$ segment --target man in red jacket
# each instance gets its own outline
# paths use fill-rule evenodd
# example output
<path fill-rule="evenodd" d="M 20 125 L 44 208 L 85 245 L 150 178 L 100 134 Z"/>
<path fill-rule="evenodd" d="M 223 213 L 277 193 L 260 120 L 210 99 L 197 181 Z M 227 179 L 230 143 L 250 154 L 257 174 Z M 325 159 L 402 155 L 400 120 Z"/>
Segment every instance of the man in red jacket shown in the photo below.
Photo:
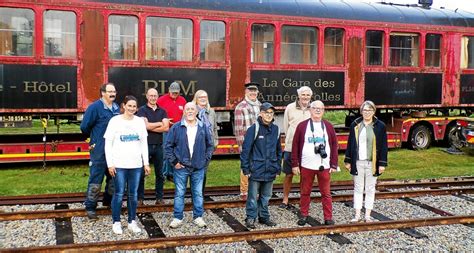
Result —
<path fill-rule="evenodd" d="M 296 128 L 293 140 L 292 149 L 292 170 L 293 174 L 297 175 L 301 174 L 300 181 L 300 210 L 301 214 L 297 224 L 303 227 L 307 222 L 307 217 L 309 213 L 310 200 L 310 196 L 314 179 L 317 175 L 319 189 L 321 194 L 324 218 L 324 225 L 333 225 L 332 212 L 332 199 L 330 191 L 330 173 L 336 172 L 338 164 L 338 153 L 336 133 L 332 124 L 327 121 L 322 119 L 324 114 L 324 103 L 318 100 L 311 103 L 310 110 L 311 118 L 302 122 Z"/>

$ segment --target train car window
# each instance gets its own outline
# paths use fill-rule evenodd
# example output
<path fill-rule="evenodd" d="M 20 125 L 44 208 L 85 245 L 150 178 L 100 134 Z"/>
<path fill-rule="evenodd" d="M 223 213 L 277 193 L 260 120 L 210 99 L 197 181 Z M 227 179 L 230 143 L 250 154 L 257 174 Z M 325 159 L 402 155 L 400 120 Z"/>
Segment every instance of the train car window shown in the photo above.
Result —
<path fill-rule="evenodd" d="M 366 65 L 375 66 L 379 66 L 383 64 L 383 54 L 384 48 L 383 50 L 384 40 L 384 32 L 382 31 L 367 31 L 366 34 Z"/>
<path fill-rule="evenodd" d="M 328 65 L 340 65 L 344 63 L 344 30 L 339 28 L 326 28 L 324 34 L 324 63 Z"/>
<path fill-rule="evenodd" d="M 311 27 L 289 26 L 282 26 L 281 51 L 280 63 L 284 64 L 317 64 L 317 29 Z"/>
<path fill-rule="evenodd" d="M 146 19 L 146 58 L 151 60 L 172 61 L 191 61 L 192 59 L 193 24 L 191 20 L 187 19 L 152 17 Z"/>
<path fill-rule="evenodd" d="M 33 56 L 34 52 L 33 39 L 34 41 L 34 13 L 31 9 L 11 8 L 6 8 L 2 7 L 0 10 L 0 55 L 5 56 Z"/>
<path fill-rule="evenodd" d="M 112 15 L 109 18 L 108 42 L 109 50 L 109 58 L 111 59 L 132 60 L 136 60 L 138 56 L 138 21 L 137 17 L 132 16 Z"/>
<path fill-rule="evenodd" d="M 44 17 L 44 52 L 45 56 L 58 57 L 63 57 L 72 58 L 76 57 L 76 16 L 74 12 L 66 11 L 59 11 L 51 10 L 45 12 Z"/>
<path fill-rule="evenodd" d="M 223 62 L 225 59 L 225 23 L 221 21 L 209 21 L 203 20 L 200 25 L 200 59 L 203 61 L 214 61 Z"/>
<path fill-rule="evenodd" d="M 252 24 L 252 39 L 251 58 L 251 62 L 256 63 L 274 63 L 274 31 L 275 29 L 273 25 L 265 24 Z"/>
<path fill-rule="evenodd" d="M 461 68 L 468 69 L 474 69 L 474 36 L 464 36 L 462 37 L 461 50 Z"/>
<path fill-rule="evenodd" d="M 419 34 L 403 33 L 390 33 L 390 66 L 418 66 L 419 62 Z"/>
<path fill-rule="evenodd" d="M 441 35 L 437 34 L 427 34 L 426 36 L 425 57 L 425 66 L 432 67 L 440 67 L 440 55 L 441 41 Z"/>

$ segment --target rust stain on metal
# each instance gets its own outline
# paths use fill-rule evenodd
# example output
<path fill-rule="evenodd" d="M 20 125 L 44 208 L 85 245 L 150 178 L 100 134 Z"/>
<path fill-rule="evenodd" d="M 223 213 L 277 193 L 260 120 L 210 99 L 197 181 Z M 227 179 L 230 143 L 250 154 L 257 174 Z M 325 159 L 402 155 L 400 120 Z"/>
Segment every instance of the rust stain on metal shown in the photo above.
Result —
<path fill-rule="evenodd" d="M 227 73 L 230 75 L 229 84 L 229 106 L 235 107 L 238 102 L 242 99 L 244 90 L 243 85 L 245 81 L 247 69 L 246 70 L 247 54 L 247 40 L 246 36 L 247 26 L 247 21 L 233 21 L 230 26 L 231 29 L 230 34 L 230 51 L 229 55 L 230 59 L 230 67 Z"/>
<path fill-rule="evenodd" d="M 99 86 L 103 83 L 104 77 L 103 61 L 104 53 L 104 22 L 103 17 L 99 11 L 93 10 L 85 10 L 83 14 L 84 21 L 81 25 L 81 29 L 83 60 L 82 72 L 80 77 L 83 85 L 83 93 L 85 100 L 85 106 L 99 97 Z"/>
<path fill-rule="evenodd" d="M 362 54 L 362 49 L 363 51 L 362 42 L 362 38 L 358 37 L 350 37 L 348 45 L 348 72 L 349 94 L 356 94 L 359 88 L 362 83 L 362 61 L 363 63 Z M 357 101 L 350 101 L 349 104 L 353 104 Z M 355 95 L 350 97 L 355 98 Z"/>

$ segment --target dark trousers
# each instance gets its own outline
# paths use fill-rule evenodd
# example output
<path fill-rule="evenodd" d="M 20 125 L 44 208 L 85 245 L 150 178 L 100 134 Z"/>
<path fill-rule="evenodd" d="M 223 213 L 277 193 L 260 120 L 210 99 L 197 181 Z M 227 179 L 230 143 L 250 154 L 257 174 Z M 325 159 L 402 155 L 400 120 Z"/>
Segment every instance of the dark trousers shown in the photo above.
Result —
<path fill-rule="evenodd" d="M 152 145 L 148 145 L 148 149 L 150 158 L 150 163 L 153 163 L 154 167 L 155 177 L 155 193 L 156 199 L 163 199 L 163 191 L 165 178 L 163 174 L 162 168 L 163 164 L 163 150 L 162 145 L 150 144 Z M 145 180 L 145 175 L 146 174 L 142 173 L 139 184 L 138 189 L 138 200 L 144 200 Z"/>

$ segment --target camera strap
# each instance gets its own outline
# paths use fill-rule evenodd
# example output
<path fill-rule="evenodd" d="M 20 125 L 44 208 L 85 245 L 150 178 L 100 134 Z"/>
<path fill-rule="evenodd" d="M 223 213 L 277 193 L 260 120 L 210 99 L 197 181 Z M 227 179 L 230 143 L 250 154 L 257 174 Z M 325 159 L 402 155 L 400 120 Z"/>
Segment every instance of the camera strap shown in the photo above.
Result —
<path fill-rule="evenodd" d="M 326 147 L 325 131 L 325 127 L 323 122 L 321 119 L 321 126 L 323 134 L 323 138 L 324 144 Z M 314 127 L 313 122 L 310 118 L 310 127 L 312 134 L 313 140 L 315 140 L 314 131 Z M 313 143 L 316 148 L 316 144 L 314 141 Z"/>

